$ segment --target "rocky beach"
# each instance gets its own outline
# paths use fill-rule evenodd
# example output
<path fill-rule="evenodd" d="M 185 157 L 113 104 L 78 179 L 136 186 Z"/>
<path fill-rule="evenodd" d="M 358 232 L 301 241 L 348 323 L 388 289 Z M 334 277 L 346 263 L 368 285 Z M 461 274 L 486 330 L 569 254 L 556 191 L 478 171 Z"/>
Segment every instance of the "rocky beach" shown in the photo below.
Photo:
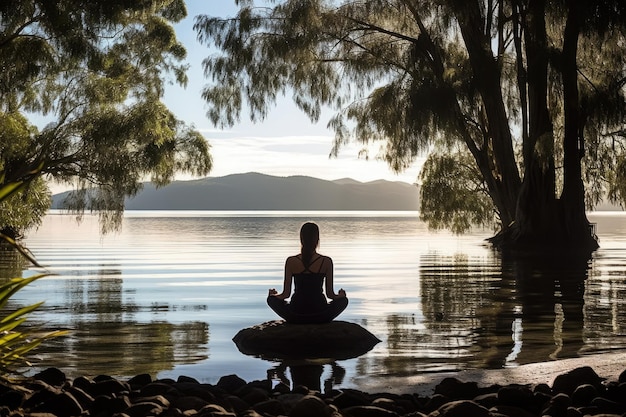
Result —
<path fill-rule="evenodd" d="M 537 416 L 568 417 L 598 416 L 611 417 L 626 415 L 626 354 L 608 354 L 575 359 L 549 362 L 493 371 L 466 371 L 448 375 L 439 374 L 391 380 L 385 387 L 363 384 L 363 389 L 343 388 L 320 392 L 301 385 L 292 387 L 271 380 L 245 381 L 236 375 L 226 375 L 214 384 L 202 383 L 192 378 L 181 376 L 176 379 L 155 379 L 145 373 L 125 380 L 104 375 L 68 379 L 61 369 L 49 368 L 29 378 L 7 378 L 0 385 L 0 416 L 65 417 L 181 417 L 186 416 L 279 417 L 453 417 L 457 416 L 528 417 Z"/>

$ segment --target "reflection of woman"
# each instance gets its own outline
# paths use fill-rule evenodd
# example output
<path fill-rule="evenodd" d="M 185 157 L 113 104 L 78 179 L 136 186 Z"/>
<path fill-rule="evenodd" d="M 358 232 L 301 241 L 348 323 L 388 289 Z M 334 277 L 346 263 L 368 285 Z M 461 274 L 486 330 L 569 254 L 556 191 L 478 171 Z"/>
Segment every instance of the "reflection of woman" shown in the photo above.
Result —
<path fill-rule="evenodd" d="M 347 307 L 348 301 L 345 290 L 341 289 L 335 294 L 333 287 L 333 264 L 331 258 L 317 253 L 317 249 L 319 242 L 319 227 L 314 223 L 309 222 L 302 225 L 300 232 L 301 250 L 300 254 L 288 257 L 285 264 L 283 292 L 279 293 L 273 288 L 269 290 L 267 303 L 277 314 L 290 323 L 324 323 L 332 321 Z M 284 301 L 291 296 L 292 280 L 295 285 L 294 293 L 289 303 Z M 325 281 L 325 295 L 321 290 Z M 332 299 L 328 303 L 327 298 Z"/>

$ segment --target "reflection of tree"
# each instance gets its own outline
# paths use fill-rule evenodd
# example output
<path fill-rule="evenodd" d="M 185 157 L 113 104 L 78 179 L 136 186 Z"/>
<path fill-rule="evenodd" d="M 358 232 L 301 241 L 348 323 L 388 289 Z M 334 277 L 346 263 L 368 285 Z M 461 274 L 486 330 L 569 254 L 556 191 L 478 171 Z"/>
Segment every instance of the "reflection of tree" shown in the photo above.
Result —
<path fill-rule="evenodd" d="M 137 305 L 133 298 L 123 291 L 123 279 L 115 277 L 121 275 L 121 271 L 108 269 L 100 273 L 98 279 L 70 279 L 62 281 L 65 285 L 61 299 L 56 306 L 46 302 L 39 319 L 51 327 L 66 327 L 70 329 L 70 336 L 58 339 L 46 345 L 38 366 L 54 366 L 84 374 L 104 374 L 124 376 L 145 373 L 155 375 L 159 372 L 171 369 L 178 364 L 194 363 L 208 358 L 209 325 L 205 322 L 193 321 L 176 324 L 154 319 L 155 315 L 178 307 L 160 303 L 156 311 L 153 304 Z M 202 306 L 192 306 L 196 309 L 206 309 Z M 56 324 L 51 318 L 58 319 Z"/>
<path fill-rule="evenodd" d="M 499 260 L 492 258 L 471 258 L 466 255 L 458 255 L 451 257 L 429 254 L 422 257 L 420 265 L 420 282 L 422 306 L 425 326 L 428 330 L 429 340 L 428 349 L 433 352 L 432 356 L 439 359 L 452 356 L 476 366 L 485 366 L 474 362 L 484 360 L 491 350 L 502 344 L 500 326 L 497 321 L 484 319 L 506 316 L 507 311 L 511 311 L 506 304 L 506 297 L 502 300 L 494 300 L 491 293 L 495 287 L 506 294 L 506 289 L 501 287 L 501 280 L 499 274 Z M 510 342 L 510 323 L 508 338 Z M 476 353 L 483 352 L 483 357 Z"/>
<path fill-rule="evenodd" d="M 585 299 L 593 301 L 585 303 L 583 310 L 585 321 L 592 324 L 585 327 L 585 347 L 593 351 L 626 348 L 626 283 L 624 279 L 626 275 L 626 266 L 622 253 L 618 253 L 618 259 L 604 260 L 602 269 L 595 267 L 592 271 L 590 280 L 585 287 Z M 604 254 L 605 258 L 611 256 Z"/>
<path fill-rule="evenodd" d="M 27 262 L 24 257 L 17 250 L 7 243 L 3 241 L 0 241 L 0 282 L 4 282 L 9 279 L 22 276 L 22 272 Z"/>
<path fill-rule="evenodd" d="M 587 259 L 562 259 L 557 256 L 525 258 L 521 257 L 504 257 L 486 262 L 482 259 L 472 260 L 465 256 L 449 257 L 431 256 L 422 259 L 420 276 L 424 323 L 432 339 L 427 347 L 455 355 L 454 347 L 466 348 L 471 354 L 465 361 L 477 367 L 500 367 L 508 363 L 528 363 L 556 357 L 575 356 L 582 346 L 584 287 L 588 266 Z M 488 269 L 499 265 L 499 269 Z M 458 350 L 457 355 L 465 353 Z"/>
<path fill-rule="evenodd" d="M 208 323 L 202 322 L 187 322 L 179 325 L 163 322 L 140 323 L 129 321 L 108 323 L 76 322 L 69 337 L 58 339 L 46 346 L 45 352 L 37 366 L 55 366 L 69 371 L 74 370 L 79 373 L 95 375 L 102 374 L 125 376 L 143 373 L 155 375 L 161 371 L 171 369 L 177 364 L 193 363 L 208 358 L 206 347 L 209 337 Z M 177 338 L 183 334 L 185 338 Z"/>
<path fill-rule="evenodd" d="M 464 368 L 493 368 L 577 356 L 588 343 L 589 328 L 595 328 L 597 323 L 604 323 L 604 328 L 593 332 L 598 338 L 613 333 L 616 325 L 621 329 L 624 317 L 620 309 L 608 311 L 593 307 L 600 294 L 585 295 L 589 262 L 586 258 L 561 258 L 556 255 L 530 258 L 505 256 L 491 251 L 486 257 L 472 257 L 467 255 L 445 256 L 433 253 L 422 256 L 420 263 L 419 298 L 420 303 L 413 314 L 392 313 L 383 320 L 387 330 L 387 352 L 383 355 L 367 355 L 357 360 L 357 375 L 409 375 L 418 372 L 431 372 L 457 370 Z M 614 299 L 625 297 L 626 289 L 616 285 L 603 290 Z M 596 291 L 606 287 L 594 285 Z M 586 299 L 594 302 L 585 304 Z M 592 310 L 596 316 L 590 317 Z"/>
<path fill-rule="evenodd" d="M 517 362 L 524 363 L 551 358 L 573 357 L 578 355 L 584 343 L 583 336 L 584 322 L 585 284 L 589 267 L 589 257 L 563 256 L 557 253 L 545 256 L 523 257 L 503 257 L 503 281 L 514 282 L 516 304 L 520 310 L 521 322 L 523 329 L 522 348 L 517 357 Z"/>

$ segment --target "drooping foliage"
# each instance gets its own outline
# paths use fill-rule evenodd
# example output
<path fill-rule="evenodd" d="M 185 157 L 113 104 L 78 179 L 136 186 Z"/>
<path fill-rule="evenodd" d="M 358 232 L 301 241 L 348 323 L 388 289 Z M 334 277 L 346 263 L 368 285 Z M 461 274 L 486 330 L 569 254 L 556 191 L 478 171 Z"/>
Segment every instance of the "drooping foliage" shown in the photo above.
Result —
<path fill-rule="evenodd" d="M 159 186 L 171 181 L 177 172 L 204 176 L 211 168 L 209 145 L 200 133 L 176 118 L 161 101 L 166 83 L 186 84 L 185 47 L 177 40 L 172 24 L 187 16 L 183 0 L 82 0 L 38 1 L 8 0 L 0 3 L 0 149 L 0 184 L 28 182 L 40 176 L 73 186 L 76 191 L 70 200 L 71 207 L 81 213 L 84 209 L 102 210 L 105 228 L 119 223 L 124 198 L 138 192 L 142 181 L 152 180 Z M 35 193 L 38 187 L 24 188 L 23 193 Z M 4 223 L 1 227 L 18 225 Z"/>
<path fill-rule="evenodd" d="M 209 105 L 208 118 L 217 125 L 233 125 L 246 109 L 253 121 L 263 119 L 280 94 L 292 94 L 294 103 L 315 122 L 325 106 L 337 111 L 328 126 L 336 131 L 334 154 L 347 141 L 384 141 L 382 156 L 395 171 L 404 169 L 419 156 L 428 156 L 419 180 L 422 184 L 422 215 L 432 227 L 451 227 L 457 231 L 497 219 L 502 233 L 497 243 L 574 242 L 595 245 L 585 213 L 585 201 L 590 206 L 607 197 L 624 202 L 626 179 L 620 171 L 625 159 L 621 144 L 625 138 L 626 6 L 622 1 L 471 0 L 457 1 L 376 0 L 363 2 L 321 0 L 237 1 L 239 12 L 233 17 L 198 16 L 195 27 L 200 41 L 218 50 L 203 61 L 209 83 L 202 93 Z M 491 201 L 492 210 L 486 209 L 484 202 Z"/>

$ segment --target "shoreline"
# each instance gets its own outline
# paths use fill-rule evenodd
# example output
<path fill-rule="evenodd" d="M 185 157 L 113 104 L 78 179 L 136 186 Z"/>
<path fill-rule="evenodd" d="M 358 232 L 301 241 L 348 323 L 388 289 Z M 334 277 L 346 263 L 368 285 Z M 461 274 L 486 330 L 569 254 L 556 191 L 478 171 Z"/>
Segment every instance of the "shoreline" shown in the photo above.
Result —
<path fill-rule="evenodd" d="M 626 352 L 606 353 L 589 355 L 576 358 L 572 358 L 522 365 L 515 367 L 499 369 L 471 369 L 453 372 L 432 373 L 403 377 L 384 377 L 384 382 L 375 377 L 360 377 L 353 379 L 353 383 L 360 390 L 367 392 L 387 392 L 395 394 L 409 394 L 432 395 L 436 386 L 443 380 L 450 377 L 469 382 L 475 382 L 482 387 L 493 385 L 505 385 L 516 384 L 523 385 L 552 384 L 557 376 L 580 367 L 589 366 L 601 377 L 608 381 L 616 381 L 621 373 L 626 369 Z"/>
<path fill-rule="evenodd" d="M 559 360 L 499 370 L 474 370 L 388 379 L 385 385 L 362 382 L 360 389 L 331 389 L 325 392 L 302 385 L 291 387 L 285 384 L 273 385 L 271 380 L 246 381 L 235 374 L 222 376 L 216 384 L 207 384 L 182 375 L 175 379 L 153 379 L 149 374 L 140 374 L 128 379 L 118 379 L 106 376 L 69 378 L 59 368 L 49 368 L 31 377 L 18 381 L 0 380 L 0 411 L 3 416 L 20 417 L 156 417 L 207 417 L 211 416 L 238 417 L 454 417 L 462 416 L 489 417 L 585 417 L 590 416 L 617 417 L 626 415 L 626 353 L 609 353 L 580 358 Z"/>

